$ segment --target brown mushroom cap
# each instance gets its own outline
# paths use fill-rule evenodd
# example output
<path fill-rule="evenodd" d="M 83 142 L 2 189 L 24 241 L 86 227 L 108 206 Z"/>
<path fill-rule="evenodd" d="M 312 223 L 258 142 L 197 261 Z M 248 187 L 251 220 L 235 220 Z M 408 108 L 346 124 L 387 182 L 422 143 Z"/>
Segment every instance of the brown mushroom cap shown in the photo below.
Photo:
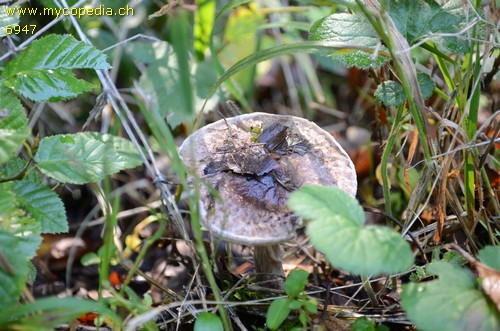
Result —
<path fill-rule="evenodd" d="M 332 136 L 314 123 L 299 117 L 258 113 L 251 113 L 217 121 L 204 127 L 190 135 L 179 148 L 179 153 L 191 177 L 195 176 L 203 179 L 211 185 L 201 185 L 200 192 L 204 224 L 216 235 L 231 242 L 250 245 L 272 245 L 292 239 L 295 235 L 295 230 L 302 225 L 301 219 L 294 215 L 287 205 L 287 200 L 291 191 L 305 184 L 334 185 L 354 197 L 357 187 L 356 175 L 352 161 Z M 286 129 L 286 139 L 285 148 L 273 150 L 278 144 L 272 145 L 257 141 L 252 131 L 256 128 L 266 129 L 275 123 L 281 123 Z M 214 197 L 212 187 L 219 194 Z"/>

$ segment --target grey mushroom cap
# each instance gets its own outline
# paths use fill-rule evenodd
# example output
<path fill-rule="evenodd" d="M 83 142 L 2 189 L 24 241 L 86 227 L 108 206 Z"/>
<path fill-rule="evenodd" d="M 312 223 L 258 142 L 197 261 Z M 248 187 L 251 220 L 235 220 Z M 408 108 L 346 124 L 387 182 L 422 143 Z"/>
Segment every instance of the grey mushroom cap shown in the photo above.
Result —
<path fill-rule="evenodd" d="M 297 228 L 302 227 L 302 220 L 294 214 L 287 206 L 288 197 L 292 191 L 306 184 L 330 185 L 338 187 L 352 196 L 356 195 L 357 183 L 354 165 L 347 154 L 330 134 L 322 129 L 314 123 L 299 117 L 261 113 L 251 113 L 221 120 L 203 127 L 189 136 L 179 148 L 180 157 L 188 170 L 189 179 L 192 183 L 194 177 L 199 178 L 208 185 L 199 185 L 203 224 L 214 234 L 230 242 L 249 245 L 271 245 L 287 241 L 295 237 Z M 286 141 L 284 149 L 275 151 L 266 144 L 257 141 L 252 129 L 268 127 L 276 122 L 286 128 Z"/>

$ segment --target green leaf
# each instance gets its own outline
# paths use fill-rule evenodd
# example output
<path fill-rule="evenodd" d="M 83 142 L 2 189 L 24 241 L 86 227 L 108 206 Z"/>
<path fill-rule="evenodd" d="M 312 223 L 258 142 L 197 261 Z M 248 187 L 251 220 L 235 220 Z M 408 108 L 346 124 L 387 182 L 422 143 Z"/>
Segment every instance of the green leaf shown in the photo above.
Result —
<path fill-rule="evenodd" d="M 34 70 L 26 70 L 14 76 L 9 78 L 5 81 L 4 85 L 11 88 L 22 95 L 36 102 L 49 101 L 53 102 L 70 99 L 75 97 L 80 93 L 89 91 L 93 89 L 94 85 L 83 80 L 77 79 L 70 70 L 64 69 L 59 69 L 55 70 L 49 69 L 38 69 Z"/>
<path fill-rule="evenodd" d="M 500 330 L 500 315 L 495 306 L 478 287 L 476 280 L 470 271 L 455 265 L 443 262 L 433 262 L 427 267 L 427 271 L 438 276 L 437 280 L 421 283 L 411 283 L 403 286 L 403 292 L 401 296 L 403 306 L 410 320 L 414 322 L 419 330 L 427 331 L 436 330 L 437 325 L 441 331 L 493 330 Z"/>
<path fill-rule="evenodd" d="M 407 39 L 411 46 L 425 38 L 429 38 L 454 53 L 462 53 L 468 51 L 468 46 L 466 38 L 450 37 L 440 37 L 439 34 L 457 33 L 468 21 L 464 15 L 460 0 L 443 0 L 435 1 L 413 0 L 402 0 L 398 1 L 388 1 L 387 11 L 401 34 Z M 379 37 L 367 19 L 359 14 L 337 13 L 314 22 L 311 28 L 310 40 L 342 42 L 349 44 L 366 46 L 370 51 L 355 51 L 346 45 L 343 50 L 332 54 L 334 58 L 348 66 L 354 66 L 364 69 L 372 67 L 377 67 L 386 62 L 388 58 L 385 47 L 380 48 L 380 55 L 374 60 L 372 54 L 379 44 Z"/>
<path fill-rule="evenodd" d="M 434 92 L 435 86 L 434 80 L 428 75 L 424 73 L 420 72 L 421 73 L 417 73 L 417 80 L 423 97 L 425 101 L 426 100 L 430 98 Z"/>
<path fill-rule="evenodd" d="M 104 134 L 97 132 L 83 132 L 79 134 L 90 139 L 94 139 L 99 141 L 103 143 L 107 146 L 115 151 L 119 155 L 120 159 L 125 162 L 125 168 L 133 168 L 141 165 L 143 161 L 135 145 L 131 141 L 121 137 L 108 134 Z"/>
<path fill-rule="evenodd" d="M 25 50 L 21 51 L 18 57 L 10 61 L 6 66 L 2 76 L 9 77 L 32 70 L 42 70 L 71 69 L 86 68 L 98 70 L 105 70 L 111 67 L 106 61 L 106 57 L 103 53 L 92 46 L 80 41 L 69 35 L 61 35 L 51 34 L 37 40 L 30 44 Z"/>
<path fill-rule="evenodd" d="M 0 117 L 0 163 L 4 163 L 9 159 L 11 155 L 19 149 L 24 141 L 29 136 L 30 131 L 27 125 L 28 121 L 23 108 L 18 98 L 9 90 L 1 86 L 0 87 L 0 110 L 2 113 Z"/>
<path fill-rule="evenodd" d="M 85 81 L 77 79 L 70 70 L 80 68 L 87 68 L 104 70 L 110 68 L 103 53 L 99 51 L 92 46 L 76 40 L 71 35 L 48 35 L 30 44 L 27 48 L 20 52 L 19 56 L 8 62 L 2 75 L 6 78 L 4 85 L 13 89 L 24 96 L 35 101 L 57 101 L 72 98 L 82 92 L 88 91 L 95 86 Z"/>
<path fill-rule="evenodd" d="M 29 258 L 34 258 L 42 240 L 41 235 L 41 224 L 27 212 L 21 208 L 19 199 L 12 190 L 14 183 L 10 182 L 8 183 L 0 183 L 0 231 L 4 231 L 16 236 L 18 239 L 18 247 L 24 257 Z"/>
<path fill-rule="evenodd" d="M 118 316 L 101 302 L 97 302 L 69 297 L 63 298 L 50 297 L 38 299 L 34 302 L 15 307 L 9 309 L 5 309 L 0 312 L 0 327 L 9 325 L 9 329 L 30 330 L 51 330 L 59 326 L 64 323 L 69 323 L 76 318 L 86 313 L 93 312 L 99 314 L 103 317 L 112 322 L 117 329 L 121 329 L 122 322 Z"/>
<path fill-rule="evenodd" d="M 330 54 L 333 60 L 341 63 L 347 67 L 355 67 L 366 70 L 372 68 L 378 68 L 389 60 L 383 56 L 377 56 L 375 59 L 372 54 L 367 52 L 361 51 L 349 51 L 345 53 L 343 52 L 338 52 Z"/>
<path fill-rule="evenodd" d="M 345 13 L 337 13 L 321 19 L 313 23 L 310 30 L 310 40 L 315 41 L 328 41 L 350 43 L 358 45 L 364 45 L 368 47 L 375 47 L 379 42 L 379 38 L 377 34 L 373 29 L 371 25 L 367 20 L 356 15 Z"/>
<path fill-rule="evenodd" d="M 304 328 L 307 326 L 308 318 L 307 313 L 305 311 L 301 311 L 299 315 L 299 320 Z"/>
<path fill-rule="evenodd" d="M 194 37 L 194 47 L 197 59 L 202 61 L 204 58 L 205 52 L 209 45 L 209 40 L 213 26 L 215 16 L 216 4 L 214 0 L 202 0 L 197 2 L 197 11 L 195 12 L 194 25 L 194 29 L 193 33 Z"/>
<path fill-rule="evenodd" d="M 387 228 L 376 226 L 370 226 L 364 227 L 340 216 L 333 216 L 329 219 L 321 219 L 308 223 L 307 231 L 315 248 L 324 253 L 332 264 L 352 273 L 366 275 L 383 273 L 388 274 L 405 271 L 412 265 L 413 259 L 409 244 L 401 238 L 399 234 Z"/>
<path fill-rule="evenodd" d="M 14 177 L 22 172 L 28 162 L 18 157 L 11 157 L 7 162 L 0 167 L 0 178 Z M 27 180 L 40 183 L 41 179 L 38 172 L 31 171 L 26 174 L 23 180 Z"/>
<path fill-rule="evenodd" d="M 461 265 L 465 265 L 468 263 L 467 259 L 462 256 L 459 252 L 453 250 L 449 250 L 451 251 L 448 251 L 443 254 L 442 261 L 461 266 Z M 439 260 L 438 258 L 436 261 Z M 439 249 L 436 250 L 439 251 Z"/>
<path fill-rule="evenodd" d="M 139 164 L 139 160 L 136 156 L 131 157 L 133 150 L 127 147 L 122 150 L 120 146 L 123 142 L 120 138 L 115 137 L 111 138 L 101 134 L 78 133 L 70 135 L 57 135 L 45 138 L 41 140 L 37 153 L 34 158 L 37 163 L 37 167 L 45 174 L 61 182 L 67 183 L 82 184 L 101 180 L 107 176 L 122 170 L 134 167 Z"/>
<path fill-rule="evenodd" d="M 303 306 L 303 302 L 298 300 L 291 300 L 291 302 L 289 304 L 289 308 L 292 310 L 301 308 Z"/>
<path fill-rule="evenodd" d="M 297 297 L 300 293 L 304 291 L 304 289 L 308 282 L 308 272 L 304 270 L 292 270 L 287 277 L 285 281 L 284 287 L 285 291 L 289 296 L 293 298 Z"/>
<path fill-rule="evenodd" d="M 163 41 L 153 42 L 154 43 L 141 41 L 139 42 L 133 42 L 127 43 L 125 47 L 127 53 L 133 58 L 145 64 L 152 64 L 162 59 L 168 59 L 174 55 L 172 47 L 167 43 Z"/>
<path fill-rule="evenodd" d="M 84 254 L 80 260 L 81 264 L 84 266 L 96 265 L 100 263 L 101 262 L 101 258 L 95 253 L 94 252 L 90 252 L 85 254 Z"/>
<path fill-rule="evenodd" d="M 8 188 L 9 185 L 4 184 L 0 184 L 0 220 L 1 218 L 5 219 L 12 213 L 15 208 L 15 195 Z M 0 225 L 4 224 L 7 222 L 2 222 Z"/>
<path fill-rule="evenodd" d="M 0 231 L 0 304 L 3 312 L 15 303 L 23 290 L 28 276 L 28 271 L 27 260 L 23 255 L 19 247 L 19 239 L 13 235 L 4 231 Z"/>
<path fill-rule="evenodd" d="M 246 6 L 242 6 L 231 12 L 225 24 L 223 39 L 224 45 L 217 53 L 218 59 L 224 67 L 229 67 L 239 60 L 265 47 L 266 44 L 271 45 L 276 43 L 262 32 L 262 27 L 266 22 L 266 16 L 253 4 Z M 233 78 L 234 81 L 241 90 L 241 93 L 251 94 L 251 90 L 255 87 L 256 66 L 249 66 L 236 74 Z"/>
<path fill-rule="evenodd" d="M 334 58 L 349 67 L 355 66 L 359 68 L 366 69 L 373 67 L 378 67 L 387 61 L 387 57 L 380 55 L 374 59 L 371 53 L 350 48 L 349 44 L 358 46 L 362 45 L 371 50 L 375 50 L 380 42 L 379 38 L 369 22 L 365 19 L 357 15 L 345 13 L 338 13 L 326 17 L 313 23 L 310 32 L 310 40 L 315 41 L 321 41 L 345 43 L 345 47 L 341 50 L 330 55 Z M 380 49 L 385 52 L 385 47 Z"/>
<path fill-rule="evenodd" d="M 382 103 L 386 106 L 391 106 L 395 107 L 399 106 L 405 102 L 406 98 L 405 94 L 401 85 L 394 81 L 389 80 L 379 84 L 374 94 L 377 100 Z"/>
<path fill-rule="evenodd" d="M 318 311 L 318 304 L 316 299 L 314 298 L 312 298 L 310 299 L 304 303 L 304 308 L 309 312 L 313 314 L 316 314 Z"/>
<path fill-rule="evenodd" d="M 407 40 L 411 46 L 424 38 L 429 38 L 437 43 L 442 45 L 453 52 L 464 52 L 468 51 L 467 40 L 461 40 L 455 37 L 438 37 L 442 33 L 457 33 L 466 20 L 462 13 L 463 13 L 462 5 L 460 0 L 434 1 L 412 0 L 388 1 L 387 11 L 393 20 L 398 30 Z M 438 34 L 438 36 L 432 36 L 431 34 Z M 443 3 L 440 6 L 439 2 Z"/>
<path fill-rule="evenodd" d="M 193 119 L 196 113 L 187 111 L 186 100 L 181 83 L 177 60 L 169 46 L 166 50 L 155 56 L 162 56 L 143 73 L 139 80 L 139 85 L 144 91 L 144 95 L 151 109 L 166 117 L 170 126 L 174 127 L 180 124 Z M 204 103 L 206 98 L 210 97 L 207 104 L 208 109 L 218 103 L 223 94 L 208 95 L 210 88 L 217 79 L 213 67 L 209 61 L 206 61 L 191 65 L 191 75 L 189 75 L 194 95 L 195 109 L 201 109 Z"/>
<path fill-rule="evenodd" d="M 31 259 L 35 257 L 38 250 L 42 242 L 41 230 L 41 226 L 39 222 L 31 217 L 27 216 L 23 217 L 19 217 L 14 224 L 19 225 L 19 228 L 13 228 L 10 230 L 15 230 L 15 234 L 19 240 L 19 249 L 24 257 Z"/>
<path fill-rule="evenodd" d="M 6 129 L 19 130 L 27 127 L 28 121 L 23 107 L 19 99 L 9 90 L 3 87 L 0 87 L 0 108 L 2 111 L 2 115 L 0 118 L 0 129 Z"/>
<path fill-rule="evenodd" d="M 325 218 L 329 218 L 334 215 L 342 216 L 360 225 L 364 225 L 365 219 L 363 210 L 357 201 L 341 190 L 335 187 L 326 187 L 314 185 L 305 185 L 299 190 L 293 192 L 288 201 L 289 206 L 301 216 L 312 220 Z"/>
<path fill-rule="evenodd" d="M 412 253 L 408 243 L 401 238 L 399 234 L 385 227 L 369 226 L 364 227 L 364 212 L 355 199 L 336 187 L 306 186 L 290 194 L 289 207 L 298 215 L 311 220 L 307 225 L 307 232 L 315 248 L 326 255 L 329 261 L 336 266 L 352 273 L 369 275 L 370 274 L 394 273 L 403 271 L 410 267 L 413 261 Z"/>
<path fill-rule="evenodd" d="M 19 15 L 17 11 L 15 11 L 15 9 L 16 8 L 3 5 L 1 6 L 0 7 L 0 37 L 3 37 L 7 35 L 6 33 L 6 29 L 5 28 L 10 25 L 15 25 L 19 23 Z M 12 14 L 13 12 L 14 10 L 14 14 Z"/>
<path fill-rule="evenodd" d="M 402 105 L 406 100 L 406 96 L 401 85 L 397 82 L 389 80 L 379 84 L 375 92 L 375 96 L 377 100 L 387 106 L 391 106 L 396 107 Z M 418 73 L 417 76 L 418 83 L 423 97 L 426 101 L 433 93 L 435 88 L 435 84 L 433 79 L 428 75 L 424 73 Z"/>
<path fill-rule="evenodd" d="M 404 191 L 408 198 L 409 196 L 410 198 L 411 193 L 405 181 L 405 170 L 408 177 L 409 184 L 411 190 L 414 190 L 418 184 L 421 175 L 419 171 L 415 168 L 411 168 L 405 169 L 401 167 L 398 171 L 397 173 L 398 183 L 399 187 Z"/>
<path fill-rule="evenodd" d="M 64 205 L 57 194 L 42 184 L 23 180 L 17 181 L 12 185 L 11 191 L 16 195 L 16 199 L 23 208 L 35 219 L 41 224 L 41 231 L 44 233 L 59 233 L 68 231 L 68 227 Z"/>
<path fill-rule="evenodd" d="M 480 250 L 478 256 L 480 262 L 496 270 L 500 270 L 500 246 L 486 246 L 486 247 Z"/>
<path fill-rule="evenodd" d="M 209 96 L 213 95 L 219 86 L 225 81 L 242 70 L 257 63 L 281 56 L 300 52 L 309 53 L 331 53 L 345 48 L 347 44 L 340 42 L 334 42 L 324 41 L 318 42 L 308 41 L 306 42 L 296 42 L 292 44 L 286 44 L 268 48 L 258 51 L 237 62 L 224 73 L 211 88 Z M 363 45 L 348 45 L 350 53 L 350 49 L 362 50 L 368 52 L 372 51 L 370 48 Z"/>
<path fill-rule="evenodd" d="M 375 321 L 364 316 L 359 318 L 353 323 L 352 328 L 353 331 L 376 331 L 376 325 Z"/>
<path fill-rule="evenodd" d="M 222 322 L 219 317 L 215 314 L 210 313 L 206 312 L 201 312 L 197 317 L 194 326 L 194 331 L 224 331 Z"/>
<path fill-rule="evenodd" d="M 16 130 L 0 129 L 0 162 L 4 162 L 8 160 L 9 156 L 20 148 L 20 146 L 29 134 L 29 130 Z"/>
<path fill-rule="evenodd" d="M 193 97 L 194 93 L 190 76 L 191 69 L 191 65 L 189 60 L 190 56 L 190 42 L 189 40 L 191 15 L 187 11 L 182 9 L 174 12 L 169 19 L 170 27 L 169 31 L 170 35 L 170 39 L 176 55 L 177 63 L 177 69 L 179 73 L 178 78 L 179 89 L 180 96 L 185 106 L 179 110 L 189 116 L 193 115 L 195 112 L 193 101 Z"/>
<path fill-rule="evenodd" d="M 273 301 L 269 307 L 266 316 L 266 321 L 267 327 L 273 330 L 278 328 L 286 319 L 290 313 L 290 304 L 291 300 L 288 298 L 280 298 Z"/>

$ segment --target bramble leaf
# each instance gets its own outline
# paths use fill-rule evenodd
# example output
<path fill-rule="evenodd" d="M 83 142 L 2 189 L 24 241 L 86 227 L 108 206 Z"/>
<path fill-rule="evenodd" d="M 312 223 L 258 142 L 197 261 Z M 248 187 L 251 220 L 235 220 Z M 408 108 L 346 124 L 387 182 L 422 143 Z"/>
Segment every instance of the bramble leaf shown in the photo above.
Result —
<path fill-rule="evenodd" d="M 8 161 L 0 166 L 0 178 L 12 177 L 20 174 L 26 166 L 28 162 L 18 157 L 11 157 Z M 38 172 L 31 171 L 31 172 L 26 173 L 22 180 L 26 180 L 34 182 L 41 183 L 41 178 Z"/>
<path fill-rule="evenodd" d="M 104 70 L 110 68 L 103 53 L 93 47 L 75 39 L 69 35 L 58 35 L 52 34 L 33 42 L 14 59 L 8 62 L 2 74 L 5 79 L 4 86 L 9 87 L 26 97 L 37 102 L 46 101 L 58 101 L 76 97 L 79 93 L 91 90 L 95 86 L 83 80 L 77 79 L 70 70 L 82 68 L 99 69 Z"/>
<path fill-rule="evenodd" d="M 3 37 L 7 35 L 6 32 L 6 27 L 15 25 L 19 23 L 19 14 L 17 11 L 12 12 L 16 8 L 3 5 L 1 6 L 0 7 L 0 37 Z M 10 10 L 10 13 L 6 12 Z"/>
<path fill-rule="evenodd" d="M 41 232 L 46 233 L 59 233 L 68 231 L 68 227 L 64 205 L 59 197 L 51 190 L 47 187 L 39 183 L 23 180 L 19 181 L 15 181 L 10 190 L 16 195 L 16 199 L 21 207 L 25 209 L 29 214 L 41 224 Z"/>
<path fill-rule="evenodd" d="M 23 108 L 19 100 L 12 92 L 5 88 L 0 86 L 0 110 L 3 114 L 0 114 L 0 163 L 6 162 L 11 156 L 15 152 L 19 149 L 24 141 L 29 135 L 30 131 L 27 126 L 28 121 Z"/>
<path fill-rule="evenodd" d="M 19 247 L 19 238 L 11 234 L 4 231 L 0 231 L 0 306 L 4 310 L 13 305 L 17 300 L 25 286 L 28 275 L 27 259 L 23 257 L 22 251 Z"/>
<path fill-rule="evenodd" d="M 70 70 L 74 69 L 85 68 L 99 70 L 105 70 L 111 67 L 106 61 L 106 56 L 94 47 L 76 39 L 69 35 L 63 35 L 51 34 L 37 40 L 32 43 L 15 58 L 7 64 L 3 73 L 3 77 L 10 77 L 29 70 L 49 70 L 66 69 Z"/>
<path fill-rule="evenodd" d="M 83 137 L 86 137 L 97 140 L 112 147 L 112 149 L 118 153 L 120 157 L 125 163 L 126 168 L 133 168 L 138 166 L 142 164 L 142 160 L 135 146 L 131 141 L 121 137 L 108 134 L 102 134 L 98 132 L 84 132 L 80 133 Z"/>
<path fill-rule="evenodd" d="M 4 84 L 7 87 L 11 88 L 25 97 L 37 102 L 48 101 L 52 102 L 74 98 L 80 93 L 89 91 L 93 89 L 94 85 L 83 80 L 77 79 L 70 70 L 64 69 L 53 70 L 51 69 L 42 69 L 40 70 L 29 70 L 7 79 Z"/>
<path fill-rule="evenodd" d="M 34 158 L 39 169 L 47 175 L 61 182 L 68 183 L 81 184 L 98 181 L 109 175 L 125 169 L 136 167 L 142 162 L 138 156 L 138 153 L 131 143 L 122 138 L 96 133 L 76 133 L 78 134 L 58 135 L 45 138 L 41 140 L 38 150 Z"/>

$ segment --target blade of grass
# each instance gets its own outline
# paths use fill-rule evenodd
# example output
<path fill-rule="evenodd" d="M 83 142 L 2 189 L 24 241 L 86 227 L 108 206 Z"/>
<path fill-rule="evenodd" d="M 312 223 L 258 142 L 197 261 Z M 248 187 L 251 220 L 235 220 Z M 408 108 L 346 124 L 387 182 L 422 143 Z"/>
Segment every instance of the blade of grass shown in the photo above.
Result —
<path fill-rule="evenodd" d="M 316 42 L 307 41 L 303 42 L 298 42 L 291 44 L 280 45 L 259 51 L 244 58 L 236 63 L 226 71 L 212 87 L 208 96 L 212 96 L 215 92 L 217 88 L 229 78 L 248 66 L 280 56 L 298 53 L 299 52 L 310 53 L 331 52 L 338 50 L 354 49 L 372 53 L 373 49 L 368 48 L 367 46 L 336 42 Z M 387 54 L 379 52 L 379 54 L 386 56 Z"/>
<path fill-rule="evenodd" d="M 481 65 L 480 61 L 482 52 L 480 44 L 474 41 L 477 32 L 475 26 L 472 31 L 472 45 L 471 49 L 475 50 L 473 57 L 473 52 L 468 54 L 468 68 L 467 73 L 470 78 L 467 82 L 473 81 L 475 84 L 469 85 L 472 92 L 464 110 L 466 113 L 464 124 L 464 129 L 467 133 L 467 138 L 471 141 L 477 132 L 480 94 L 481 94 L 479 81 L 481 80 Z M 476 147 L 470 151 L 465 151 L 466 161 L 464 171 L 465 197 L 467 214 L 470 230 L 475 226 L 476 216 L 475 203 L 476 197 L 475 193 L 476 185 L 476 175 L 478 175 L 475 164 L 475 156 L 479 154 Z M 463 96 L 466 97 L 468 93 Z"/>
<path fill-rule="evenodd" d="M 185 169 L 178 154 L 174 138 L 160 115 L 156 112 L 149 112 L 142 107 L 140 109 L 154 136 L 158 142 L 164 142 L 164 144 L 159 144 L 163 153 L 169 157 L 172 169 L 183 186 L 187 187 L 186 174 Z M 202 236 L 199 206 L 199 192 L 197 188 L 199 184 L 195 177 L 194 191 L 189 200 L 190 217 L 193 234 L 195 238 L 196 248 L 202 262 L 204 271 L 215 298 L 217 302 L 223 302 L 221 293 L 215 278 L 212 265 L 204 245 Z M 224 330 L 232 330 L 231 322 L 227 313 L 223 305 L 219 305 L 218 310 L 224 326 Z"/>
<path fill-rule="evenodd" d="M 185 109 L 179 109 L 180 112 L 184 112 L 188 114 L 194 114 L 193 89 L 191 79 L 189 60 L 190 55 L 189 48 L 190 39 L 189 32 L 189 22 L 190 18 L 189 13 L 185 10 L 174 11 L 175 14 L 168 20 L 171 22 L 170 29 L 170 39 L 177 59 L 179 74 L 179 80 L 182 87 L 182 97 L 184 101 Z"/>
<path fill-rule="evenodd" d="M 404 105 L 400 105 L 397 109 L 396 115 L 393 122 L 387 143 L 382 155 L 381 162 L 381 175 L 382 179 L 384 196 L 385 206 L 385 210 L 388 215 L 392 215 L 391 196 L 390 191 L 389 174 L 389 159 L 391 155 L 391 152 L 396 141 L 397 134 L 399 130 L 399 125 L 400 125 L 404 110 Z M 387 224 L 390 228 L 392 226 L 392 222 L 389 220 L 387 220 Z"/>
<path fill-rule="evenodd" d="M 407 41 L 399 32 L 390 18 L 386 13 L 381 11 L 379 2 L 373 1 L 366 1 L 367 6 L 360 1 L 362 0 L 355 0 L 358 7 L 364 14 L 371 24 L 388 49 L 393 60 L 393 64 L 408 101 L 410 111 L 419 132 L 426 161 L 430 165 L 432 153 L 431 155 L 433 137 L 428 135 L 432 133 L 429 129 L 429 125 L 425 113 L 426 109 L 416 76 L 416 70 L 409 52 L 410 48 Z M 431 138 L 430 142 L 428 138 Z"/>
<path fill-rule="evenodd" d="M 223 75 L 224 69 L 219 59 L 217 49 L 216 51 L 214 42 L 216 29 L 222 21 L 226 14 L 235 8 L 244 4 L 251 2 L 251 0 L 238 0 L 236 1 L 232 1 L 226 4 L 219 12 L 216 16 L 214 22 L 212 31 L 210 35 L 209 42 L 209 47 L 211 54 L 214 67 L 218 75 Z M 239 88 L 230 80 L 226 80 L 225 85 L 229 91 L 246 111 L 249 112 L 251 109 L 250 105 Z M 207 97 L 207 99 L 215 93 L 215 89 L 212 94 L 212 90 Z M 203 107 L 204 109 L 205 103 Z"/>

